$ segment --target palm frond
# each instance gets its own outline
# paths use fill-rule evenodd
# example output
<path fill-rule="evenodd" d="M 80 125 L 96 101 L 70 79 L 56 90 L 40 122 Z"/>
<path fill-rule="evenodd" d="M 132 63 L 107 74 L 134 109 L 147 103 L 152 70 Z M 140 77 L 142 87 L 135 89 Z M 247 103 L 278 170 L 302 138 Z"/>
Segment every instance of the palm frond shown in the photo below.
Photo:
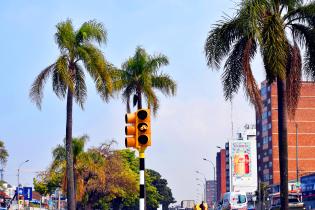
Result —
<path fill-rule="evenodd" d="M 301 86 L 302 72 L 302 62 L 301 53 L 299 48 L 296 42 L 295 42 L 293 46 L 289 45 L 288 59 L 287 70 L 286 84 L 287 96 L 287 100 L 288 112 L 289 118 L 293 119 L 295 115 L 295 111 L 298 104 L 300 93 Z"/>
<path fill-rule="evenodd" d="M 77 43 L 86 42 L 90 42 L 95 40 L 99 43 L 98 44 L 106 43 L 107 35 L 107 33 L 105 29 L 103 24 L 95 21 L 96 20 L 90 20 L 92 21 L 85 22 L 77 32 L 76 35 L 76 41 Z"/>
<path fill-rule="evenodd" d="M 52 73 L 52 87 L 54 92 L 57 96 L 58 98 L 63 99 L 65 98 L 67 91 L 68 86 L 67 85 L 64 81 L 59 73 L 55 67 Z"/>
<path fill-rule="evenodd" d="M 288 49 L 287 40 L 283 26 L 281 18 L 277 15 L 272 15 L 266 18 L 264 24 L 262 35 L 263 35 L 263 41 L 262 39 L 263 44 L 261 48 L 262 52 L 261 53 L 263 57 L 263 61 L 265 66 L 268 83 L 274 82 L 276 77 L 280 77 L 281 79 L 285 79 L 286 66 L 287 60 L 287 53 Z"/>
<path fill-rule="evenodd" d="M 67 56 L 63 55 L 57 59 L 55 67 L 56 72 L 59 74 L 61 80 L 63 80 L 63 82 L 73 93 L 74 91 L 74 86 L 75 86 L 74 82 L 75 71 L 74 67 L 71 67 L 70 69 L 70 65 L 68 62 Z"/>
<path fill-rule="evenodd" d="M 156 54 L 158 55 L 151 56 L 150 55 L 147 63 L 145 67 L 146 70 L 148 70 L 153 73 L 157 73 L 156 72 L 160 67 L 165 66 L 169 64 L 169 60 L 168 60 L 167 56 L 166 56 L 162 54 Z"/>
<path fill-rule="evenodd" d="M 67 51 L 72 54 L 74 50 L 75 44 L 75 34 L 72 22 L 69 18 L 68 20 L 61 22 L 56 25 L 57 31 L 55 34 L 55 40 L 58 46 L 63 54 Z"/>
<path fill-rule="evenodd" d="M 29 95 L 30 99 L 31 97 L 31 101 L 35 103 L 39 109 L 41 108 L 41 104 L 43 96 L 43 88 L 46 81 L 49 76 L 53 70 L 55 66 L 55 64 L 52 64 L 44 69 L 36 78 L 31 87 L 31 88 Z"/>
<path fill-rule="evenodd" d="M 300 5 L 287 13 L 284 17 L 284 21 L 285 19 L 287 22 L 287 24 L 296 23 L 302 23 L 302 24 L 306 23 L 312 26 L 313 27 L 315 27 L 315 2 L 313 1 L 308 4 L 301 6 L 303 5 Z"/>
<path fill-rule="evenodd" d="M 77 62 L 75 65 L 75 73 L 74 78 L 75 76 L 74 83 L 75 81 L 74 94 L 74 98 L 75 100 L 79 105 L 83 110 L 84 104 L 85 100 L 86 102 L 87 94 L 87 88 L 85 82 L 85 75 L 83 70 L 79 64 Z"/>
<path fill-rule="evenodd" d="M 159 101 L 156 95 L 151 87 L 145 87 L 143 90 L 145 99 L 146 99 L 149 110 L 150 108 L 153 112 L 153 115 L 156 116 L 158 108 L 159 108 Z"/>
<path fill-rule="evenodd" d="M 238 17 L 232 18 L 225 18 L 225 20 L 221 21 L 214 25 L 214 28 L 209 32 L 204 48 L 206 56 L 207 62 L 207 66 L 215 68 L 220 68 L 220 64 L 223 58 L 227 56 L 233 43 L 242 36 L 243 31 L 241 26 L 242 20 Z"/>
<path fill-rule="evenodd" d="M 152 76 L 152 87 L 157 89 L 161 91 L 163 94 L 167 96 L 170 95 L 174 96 L 176 93 L 177 87 L 176 83 L 169 75 L 165 74 L 161 74 L 157 76 Z"/>
<path fill-rule="evenodd" d="M 242 81 L 243 74 L 242 57 L 246 42 L 246 38 L 242 38 L 235 44 L 233 49 L 229 55 L 225 63 L 224 70 L 224 71 L 221 77 L 223 85 L 223 90 L 225 99 L 230 101 L 233 97 L 235 93 L 237 93 Z"/>
<path fill-rule="evenodd" d="M 315 79 L 315 30 L 301 24 L 291 24 L 292 33 L 295 40 L 297 40 L 301 46 L 305 47 L 304 64 L 304 70 L 307 76 L 313 79 Z"/>
<path fill-rule="evenodd" d="M 250 63 L 256 53 L 256 49 L 257 47 L 255 41 L 252 39 L 248 39 L 245 46 L 242 57 L 242 64 L 244 73 L 244 82 L 245 92 L 251 103 L 255 106 L 256 111 L 260 116 L 262 113 L 262 104 L 260 92 L 256 81 L 253 75 L 252 69 L 251 68 Z"/>

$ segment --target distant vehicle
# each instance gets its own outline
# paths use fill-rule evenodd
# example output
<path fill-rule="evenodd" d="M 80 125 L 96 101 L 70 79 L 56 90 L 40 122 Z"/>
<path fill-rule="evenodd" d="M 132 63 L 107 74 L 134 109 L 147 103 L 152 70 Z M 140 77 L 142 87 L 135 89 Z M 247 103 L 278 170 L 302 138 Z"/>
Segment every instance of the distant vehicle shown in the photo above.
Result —
<path fill-rule="evenodd" d="M 230 210 L 234 209 L 241 210 L 247 210 L 247 197 L 245 192 L 228 192 L 223 195 L 223 199 L 221 207 L 222 210 Z"/>
<path fill-rule="evenodd" d="M 302 197 L 301 193 L 290 193 L 289 191 L 288 200 L 288 206 L 290 210 L 302 210 L 306 209 L 304 204 L 302 201 Z M 271 200 L 271 208 L 270 206 L 269 210 L 280 210 L 281 206 L 280 197 L 280 193 L 275 193 L 270 196 Z"/>

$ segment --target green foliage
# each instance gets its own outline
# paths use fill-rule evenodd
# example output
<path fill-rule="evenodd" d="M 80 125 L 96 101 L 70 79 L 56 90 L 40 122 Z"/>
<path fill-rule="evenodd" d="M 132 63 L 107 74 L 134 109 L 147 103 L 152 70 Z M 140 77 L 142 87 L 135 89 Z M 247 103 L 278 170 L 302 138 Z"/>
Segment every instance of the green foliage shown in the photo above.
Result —
<path fill-rule="evenodd" d="M 0 140 L 0 162 L 3 167 L 7 162 L 7 161 L 9 154 L 5 147 L 4 142 Z"/>
<path fill-rule="evenodd" d="M 205 44 L 205 52 L 208 66 L 211 67 L 219 68 L 221 63 L 226 59 L 222 76 L 225 98 L 230 101 L 242 84 L 250 101 L 259 113 L 261 110 L 261 101 L 259 94 L 258 86 L 252 72 L 251 65 L 251 61 L 256 54 L 256 48 L 260 47 L 265 69 L 266 78 L 270 84 L 277 78 L 286 81 L 288 88 L 287 92 L 288 96 L 288 100 L 287 104 L 291 118 L 294 114 L 295 109 L 300 89 L 301 72 L 302 68 L 301 61 L 300 47 L 305 47 L 306 51 L 304 58 L 305 63 L 304 68 L 304 72 L 310 77 L 315 79 L 315 28 L 315 3 L 311 2 L 303 5 L 303 1 L 291 0 L 282 1 L 264 0 L 243 0 L 240 3 L 235 16 L 225 18 L 217 23 L 210 31 Z"/>
<path fill-rule="evenodd" d="M 147 103 L 148 107 L 152 107 L 155 114 L 159 106 L 159 102 L 154 89 L 160 90 L 164 95 L 175 95 L 177 86 L 175 81 L 167 74 L 161 73 L 158 72 L 161 67 L 168 65 L 169 62 L 167 57 L 163 54 L 159 54 L 152 56 L 147 53 L 143 48 L 137 46 L 134 56 L 130 58 L 122 64 L 122 70 L 115 70 L 113 74 L 115 75 L 113 81 L 113 85 L 114 91 L 118 92 L 122 91 L 122 96 L 123 100 L 127 105 L 127 111 L 130 112 L 130 106 L 129 106 L 131 97 L 133 97 L 133 105 L 142 104 L 142 96 L 144 96 Z"/>
<path fill-rule="evenodd" d="M 107 34 L 104 25 L 93 20 L 86 22 L 77 30 L 74 29 L 72 21 L 68 19 L 68 20 L 58 23 L 56 27 L 55 40 L 60 50 L 60 55 L 55 62 L 44 69 L 37 77 L 33 83 L 30 92 L 30 98 L 40 109 L 43 96 L 43 89 L 48 77 L 52 76 L 53 91 L 59 98 L 64 99 L 68 89 L 72 92 L 75 100 L 82 109 L 87 96 L 87 91 L 85 81 L 85 76 L 82 65 L 83 65 L 94 81 L 98 81 L 105 87 L 105 91 L 98 91 L 102 98 L 110 96 L 112 83 L 109 69 L 107 68 L 109 65 L 105 59 L 102 52 L 92 43 L 95 41 L 99 44 L 105 43 Z"/>
<path fill-rule="evenodd" d="M 129 149 L 117 150 L 112 149 L 112 142 L 108 144 L 103 144 L 99 147 L 86 150 L 84 149 L 87 136 L 78 137 L 73 139 L 74 157 L 76 159 L 75 163 L 76 185 L 78 207 L 83 209 L 92 208 L 107 209 L 111 208 L 115 209 L 132 210 L 139 209 L 139 159 L 134 152 Z M 63 187 L 66 185 L 65 172 L 65 147 L 59 144 L 53 151 L 53 162 L 47 171 L 34 179 L 34 185 L 36 190 L 43 195 L 52 194 L 57 187 Z M 175 202 L 170 189 L 167 185 L 167 181 L 161 178 L 161 176 L 158 172 L 148 169 L 146 172 L 146 185 L 147 209 L 156 209 L 161 202 L 165 207 L 171 203 Z"/>

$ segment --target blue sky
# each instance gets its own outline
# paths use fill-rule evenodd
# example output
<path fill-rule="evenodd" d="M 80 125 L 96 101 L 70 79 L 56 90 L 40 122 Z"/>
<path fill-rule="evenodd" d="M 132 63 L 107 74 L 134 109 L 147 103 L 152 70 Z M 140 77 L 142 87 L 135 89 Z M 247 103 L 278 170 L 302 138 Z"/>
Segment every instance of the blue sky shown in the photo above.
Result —
<path fill-rule="evenodd" d="M 65 101 L 61 101 L 51 92 L 51 82 L 46 83 L 45 94 L 41 111 L 30 101 L 28 95 L 30 87 L 37 74 L 48 65 L 54 62 L 60 52 L 54 41 L 55 26 L 58 22 L 71 18 L 76 28 L 85 21 L 94 19 L 105 24 L 108 34 L 107 45 L 101 47 L 107 59 L 117 67 L 129 57 L 133 55 L 136 46 L 142 46 L 150 53 L 163 53 L 169 57 L 170 64 L 162 69 L 164 73 L 169 73 L 178 84 L 177 96 L 173 98 L 160 96 L 161 106 L 157 116 L 153 121 L 153 146 L 147 150 L 147 167 L 157 170 L 167 179 L 177 201 L 185 199 L 196 199 L 197 183 L 194 179 L 199 176 L 194 171 L 199 170 L 207 175 L 207 179 L 214 174 L 209 164 L 201 159 L 205 157 L 215 162 L 216 145 L 223 146 L 225 141 L 231 137 L 231 111 L 230 103 L 224 101 L 219 72 L 210 70 L 206 65 L 203 47 L 208 32 L 213 24 L 225 13 L 232 15 L 234 11 L 235 1 L 227 0 L 216 1 L 212 0 L 153 0 L 149 1 L 141 0 L 128 1 L 118 0 L 97 0 L 93 1 L 77 0 L 62 1 L 18 0 L 14 1 L 2 1 L 0 9 L 1 43 L 0 58 L 1 62 L 0 95 L 0 137 L 5 143 L 10 155 L 5 172 L 5 178 L 9 183 L 16 184 L 17 165 L 27 159 L 31 160 L 22 169 L 21 182 L 25 185 L 32 185 L 32 179 L 38 171 L 44 170 L 50 161 L 52 148 L 61 143 L 65 133 Z M 100 143 L 114 139 L 118 142 L 117 148 L 124 148 L 124 119 L 125 107 L 120 98 L 113 99 L 107 104 L 100 99 L 95 90 L 92 82 L 88 76 L 88 96 L 84 112 L 75 104 L 73 116 L 73 136 L 86 134 L 90 136 L 89 146 L 98 146 Z M 234 131 L 240 130 L 245 123 L 255 122 L 253 108 L 245 99 L 242 90 L 233 102 L 233 113 Z M 263 79 L 261 60 L 254 60 L 253 67 L 259 82 Z"/>

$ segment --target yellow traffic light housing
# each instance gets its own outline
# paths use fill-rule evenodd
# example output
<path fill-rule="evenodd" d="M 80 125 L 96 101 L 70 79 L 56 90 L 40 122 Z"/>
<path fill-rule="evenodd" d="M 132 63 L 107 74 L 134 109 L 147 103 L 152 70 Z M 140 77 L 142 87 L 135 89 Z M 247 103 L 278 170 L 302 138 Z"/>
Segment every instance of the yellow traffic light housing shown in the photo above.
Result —
<path fill-rule="evenodd" d="M 125 122 L 130 125 L 125 126 L 125 136 L 126 134 L 125 141 L 125 146 L 128 147 L 138 148 L 137 139 L 136 122 L 137 120 L 136 113 L 129 113 L 125 115 Z"/>
<path fill-rule="evenodd" d="M 137 117 L 136 115 L 137 121 L 136 119 L 136 124 L 137 132 L 136 130 L 137 143 L 140 149 L 144 149 L 149 146 L 151 146 L 151 130 L 150 113 L 150 109 L 141 109 L 137 111 Z"/>

